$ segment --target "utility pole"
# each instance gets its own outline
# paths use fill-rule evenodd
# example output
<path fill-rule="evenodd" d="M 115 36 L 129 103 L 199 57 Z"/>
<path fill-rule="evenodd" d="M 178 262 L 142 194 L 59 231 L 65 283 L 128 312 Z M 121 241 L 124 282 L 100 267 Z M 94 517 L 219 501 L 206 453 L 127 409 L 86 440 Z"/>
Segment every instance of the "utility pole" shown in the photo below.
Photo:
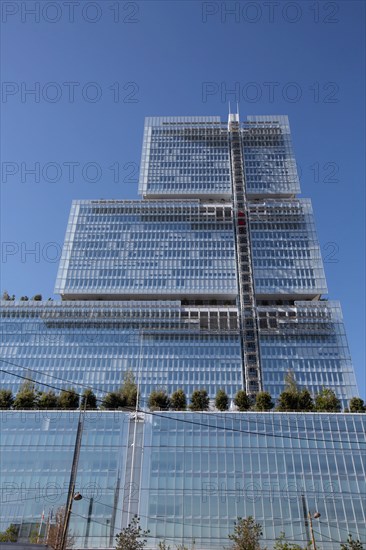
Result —
<path fill-rule="evenodd" d="M 314 532 L 313 527 L 313 519 L 317 519 L 321 517 L 321 515 L 317 510 L 316 512 L 312 514 L 307 508 L 307 507 L 304 494 L 302 494 L 301 497 L 305 523 L 306 532 L 308 535 L 308 527 L 310 528 L 310 532 L 311 542 L 313 550 L 317 550 Z"/>
<path fill-rule="evenodd" d="M 309 510 L 308 515 L 310 528 L 312 543 L 313 549 L 316 550 L 315 535 L 314 535 L 312 519 L 317 519 L 322 516 L 321 515 L 319 512 L 316 512 L 312 515 Z"/>
<path fill-rule="evenodd" d="M 76 437 L 72 465 L 71 469 L 67 500 L 63 525 L 61 539 L 57 550 L 66 550 L 68 528 L 71 514 L 73 500 L 81 500 L 82 497 L 79 493 L 75 494 L 75 487 L 77 472 L 79 458 L 84 424 L 87 399 L 85 399 L 84 408 L 80 410 Z"/>
<path fill-rule="evenodd" d="M 314 533 L 313 529 L 312 516 L 309 510 L 308 515 L 309 523 L 311 536 L 312 544 L 314 550 L 316 550 L 316 545 Z"/>
<path fill-rule="evenodd" d="M 301 495 L 303 513 L 305 525 L 306 535 L 307 536 L 309 535 L 309 531 L 308 526 L 309 528 L 309 523 L 307 517 L 307 510 L 305 498 L 304 494 Z"/>

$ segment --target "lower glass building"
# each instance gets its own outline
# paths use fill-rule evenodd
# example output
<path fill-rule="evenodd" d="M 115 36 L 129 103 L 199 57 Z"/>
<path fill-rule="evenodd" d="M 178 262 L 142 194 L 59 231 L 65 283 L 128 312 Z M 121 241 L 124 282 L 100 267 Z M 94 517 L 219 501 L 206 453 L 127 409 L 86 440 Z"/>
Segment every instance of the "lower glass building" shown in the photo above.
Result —
<path fill-rule="evenodd" d="M 142 527 L 150 530 L 147 548 L 156 550 L 160 541 L 165 540 L 172 548 L 181 543 L 203 550 L 221 549 L 229 544 L 228 535 L 233 529 L 235 518 L 253 515 L 263 528 L 263 544 L 271 549 L 277 536 L 283 530 L 290 540 L 304 546 L 310 537 L 305 516 L 308 511 L 321 513 L 321 518 L 313 521 L 316 541 L 323 550 L 338 548 L 340 542 L 346 541 L 349 532 L 356 538 L 365 539 L 366 445 L 366 414 L 265 413 L 147 413 L 131 414 L 120 412 L 86 412 L 76 486 L 84 498 L 73 503 L 70 528 L 75 548 L 112 548 L 116 535 L 138 511 Z M 46 532 L 49 519 L 66 499 L 79 412 L 44 411 L 22 412 L 2 412 L 2 531 L 12 522 L 20 528 L 20 540 L 27 540 L 32 532 Z"/>

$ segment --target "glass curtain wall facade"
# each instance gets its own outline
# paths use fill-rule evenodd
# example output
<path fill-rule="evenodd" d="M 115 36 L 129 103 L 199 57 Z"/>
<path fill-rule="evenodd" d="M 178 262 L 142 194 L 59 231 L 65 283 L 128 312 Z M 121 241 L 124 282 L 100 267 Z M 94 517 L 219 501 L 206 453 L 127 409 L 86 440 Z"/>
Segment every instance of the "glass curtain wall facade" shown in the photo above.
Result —
<path fill-rule="evenodd" d="M 198 201 L 154 201 L 148 200 L 131 202 L 119 201 L 74 201 L 67 231 L 63 255 L 55 290 L 66 298 L 108 296 L 117 299 L 134 296 L 139 298 L 146 296 L 153 300 L 157 296 L 183 296 L 189 297 L 202 296 L 235 299 L 237 293 L 232 211 L 222 204 L 213 205 L 202 204 Z"/>
<path fill-rule="evenodd" d="M 141 415 L 136 443 L 143 452 L 136 452 L 133 458 L 134 471 L 139 476 L 131 483 L 131 453 L 130 437 L 134 427 L 129 414 L 121 412 L 87 412 L 85 421 L 76 488 L 84 497 L 73 505 L 70 528 L 75 540 L 74 548 L 112 548 L 115 536 L 136 511 L 141 519 L 141 526 L 149 531 L 147 548 L 156 550 L 159 542 L 164 540 L 170 545 L 181 543 L 203 550 L 228 548 L 228 534 L 232 532 L 234 519 L 251 515 L 263 525 L 263 544 L 273 549 L 274 539 L 283 531 L 291 541 L 304 545 L 311 539 L 303 508 L 322 513 L 320 520 L 314 524 L 318 549 L 333 550 L 352 533 L 354 538 L 366 539 L 364 502 L 366 471 L 366 416 L 361 414 L 241 413 L 146 413 Z M 2 495 L 2 528 L 14 522 L 20 529 L 20 540 L 27 541 L 30 534 L 38 531 L 43 511 L 46 517 L 40 531 L 46 531 L 49 515 L 65 502 L 74 447 L 78 416 L 77 412 L 46 411 L 3 412 L 2 431 L 2 476 L 6 480 Z"/>
<path fill-rule="evenodd" d="M 3 384 L 15 392 L 23 380 L 13 376 L 12 372 L 35 377 L 40 385 L 67 380 L 69 385 L 76 386 L 80 384 L 92 387 L 100 399 L 107 392 L 117 390 L 123 382 L 124 373 L 131 369 L 139 381 L 141 396 L 140 406 L 146 405 L 149 394 L 156 388 L 165 389 L 170 393 L 182 387 L 189 394 L 196 389 L 205 389 L 214 396 L 218 387 L 225 387 L 231 399 L 242 385 L 241 355 L 238 314 L 236 307 L 182 307 L 180 302 L 165 301 L 147 302 L 71 301 L 67 302 L 22 303 L 4 302 L 0 309 L 2 332 L 2 358 L 7 361 L 6 369 L 10 374 L 3 374 Z"/>
<path fill-rule="evenodd" d="M 16 392 L 23 380 L 13 376 L 13 373 L 35 377 L 40 385 L 50 383 L 55 375 L 73 385 L 82 384 L 92 387 L 100 399 L 107 391 L 114 391 L 122 384 L 124 373 L 131 369 L 140 380 L 141 404 L 145 404 L 152 389 L 164 388 L 170 393 L 182 387 L 190 395 L 194 389 L 206 389 L 213 399 L 219 387 L 225 388 L 231 400 L 244 383 L 242 364 L 239 317 L 236 306 L 182 306 L 180 301 L 166 301 L 150 302 L 69 301 L 65 302 L 3 302 L 0 307 L 1 331 L 1 356 L 8 372 L 2 375 L 2 384 Z M 291 306 L 258 306 L 263 385 L 275 398 L 282 391 L 285 374 L 292 369 L 299 384 L 308 387 L 313 394 L 324 386 L 333 388 L 344 403 L 355 393 L 355 380 L 339 303 L 304 301 Z"/>
<path fill-rule="evenodd" d="M 222 548 L 237 516 L 253 515 L 262 524 L 266 546 L 271 549 L 280 530 L 300 545 L 309 539 L 303 509 L 318 509 L 326 519 L 317 525 L 321 548 L 329 550 L 350 533 L 364 538 L 361 501 L 364 479 L 364 417 L 357 415 L 237 413 L 232 401 L 237 391 L 244 388 L 252 395 L 264 388 L 276 399 L 284 388 L 285 373 L 292 370 L 300 387 L 307 387 L 314 395 L 325 386 L 333 389 L 345 407 L 357 391 L 340 305 L 323 297 L 328 292 L 310 199 L 297 198 L 300 191 L 288 120 L 286 116 L 252 116 L 240 123 L 238 115 L 230 115 L 228 124 L 217 117 L 147 117 L 142 152 L 139 187 L 142 200 L 77 200 L 72 204 L 55 290 L 62 297 L 60 302 L 4 302 L 0 303 L 2 386 L 16 392 L 26 376 L 41 390 L 51 383 L 57 387 L 92 388 L 99 399 L 120 387 L 126 371 L 132 371 L 139 385 L 141 414 L 98 412 L 85 427 L 77 482 L 86 496 L 73 510 L 71 529 L 76 538 L 75 548 L 112 548 L 115 536 L 137 512 L 149 532 L 148 547 L 154 550 L 163 538 L 171 545 L 195 543 L 195 550 Z M 1 413 L 4 433 L 3 528 L 15 522 L 24 540 L 38 527 L 40 514 L 65 502 L 78 413 L 9 411 Z M 147 399 L 153 389 L 164 389 L 170 394 L 181 387 L 189 395 L 196 389 L 206 389 L 210 398 L 210 413 L 148 413 Z M 214 397 L 221 387 L 229 396 L 231 411 L 221 415 L 214 409 Z"/>

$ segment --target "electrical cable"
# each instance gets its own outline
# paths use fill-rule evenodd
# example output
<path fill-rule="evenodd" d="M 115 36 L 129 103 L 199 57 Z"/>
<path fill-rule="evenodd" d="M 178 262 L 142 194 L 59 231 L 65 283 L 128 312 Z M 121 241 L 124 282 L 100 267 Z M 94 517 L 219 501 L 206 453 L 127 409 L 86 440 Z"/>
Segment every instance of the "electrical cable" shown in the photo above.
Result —
<path fill-rule="evenodd" d="M 364 444 L 366 447 L 366 442 L 356 441 L 347 441 L 327 439 L 324 438 L 320 439 L 309 438 L 287 434 L 267 433 L 259 432 L 252 430 L 242 430 L 235 428 L 230 428 L 223 426 L 203 423 L 191 420 L 181 419 L 183 418 L 169 416 L 169 413 L 165 414 L 160 414 L 154 411 L 145 411 L 138 408 L 136 412 L 162 418 L 204 427 L 218 429 L 238 433 L 242 433 L 251 435 L 255 435 L 285 439 L 321 442 L 327 442 L 335 444 L 340 444 L 349 445 L 353 444 L 360 445 Z M 82 394 L 48 384 L 45 383 L 41 385 L 57 390 L 75 394 L 82 398 Z M 1 369 L 0 371 L 25 380 L 30 381 L 29 377 L 24 376 Z M 131 412 L 136 409 L 129 408 L 131 409 L 125 408 L 120 412 Z M 219 419 L 225 419 L 223 414 Z M 226 420 L 233 420 L 229 416 Z M 100 402 L 104 401 L 100 399 L 95 399 Z M 212 413 L 206 413 L 208 417 Z M 20 368 L 27 369 L 24 367 L 19 367 Z"/>
<path fill-rule="evenodd" d="M 106 527 L 110 525 L 109 523 L 103 523 L 101 522 L 76 513 L 72 509 L 71 514 L 87 520 L 89 520 L 93 523 L 97 523 Z M 201 537 L 195 536 L 191 538 L 199 540 L 205 539 L 216 540 L 220 541 L 221 540 L 227 540 L 226 538 L 220 537 L 211 537 L 213 536 L 205 537 Z M 202 527 L 202 525 L 193 524 L 181 523 L 176 522 L 176 524 L 185 526 L 185 525 Z M 272 541 L 276 541 L 278 539 L 269 538 L 265 538 L 264 540 Z M 306 532 L 302 532 L 297 535 L 302 536 L 307 534 Z M 148 536 L 148 538 L 158 538 L 160 537 Z M 138 515 L 138 517 L 150 517 L 146 516 Z M 170 540 L 173 542 L 176 540 L 172 539 L 167 539 L 165 540 Z M 156 518 L 150 518 L 153 519 L 156 521 Z M 220 528 L 215 526 L 214 528 Z M 302 540 L 301 542 L 307 542 Z"/>
<path fill-rule="evenodd" d="M 163 521 L 166 523 L 170 523 L 174 525 L 181 525 L 185 526 L 188 525 L 194 527 L 208 527 L 204 522 L 200 524 L 175 521 L 170 520 L 166 518 L 160 520 L 159 517 L 141 514 L 137 514 L 141 517 L 157 521 Z M 289 524 L 291 525 L 295 523 L 302 523 L 304 519 L 283 520 L 282 518 L 271 517 L 270 520 L 279 522 L 278 526 Z M 123 513 L 128 513 L 128 510 L 114 506 L 95 500 L 96 504 L 115 510 L 117 510 Z M 28 501 L 38 499 L 40 499 L 39 495 L 31 497 L 23 497 L 19 500 L 10 500 L 7 504 L 13 504 L 17 502 Z M 72 509 L 72 514 L 77 516 L 108 527 L 111 523 L 103 523 L 98 521 L 76 513 Z M 359 534 L 349 529 L 343 528 L 336 524 L 337 528 L 357 537 Z M 313 530 L 319 535 L 332 541 L 341 543 L 343 541 L 338 541 L 329 537 L 323 533 Z M 60 493 L 56 493 L 46 496 L 53 497 L 60 496 L 67 493 L 63 491 Z M 321 524 L 328 528 L 332 525 L 319 520 Z M 91 498 L 84 495 L 82 499 L 91 500 Z M 221 529 L 221 526 L 213 526 L 213 528 Z M 221 538 L 213 537 L 208 537 L 211 538 L 221 540 Z M 174 539 L 169 539 L 165 539 L 174 542 Z M 299 536 L 300 536 L 307 533 L 300 533 Z M 207 538 L 205 537 L 195 537 L 198 538 Z M 265 539 L 268 540 L 277 540 L 275 539 Z M 151 537 L 155 539 L 160 537 Z"/>

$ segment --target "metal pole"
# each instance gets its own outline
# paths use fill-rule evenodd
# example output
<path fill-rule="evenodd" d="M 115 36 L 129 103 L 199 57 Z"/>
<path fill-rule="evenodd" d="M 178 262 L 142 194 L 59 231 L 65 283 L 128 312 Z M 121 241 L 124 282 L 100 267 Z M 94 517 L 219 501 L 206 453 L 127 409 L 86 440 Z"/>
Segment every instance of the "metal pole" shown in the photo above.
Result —
<path fill-rule="evenodd" d="M 144 332 L 142 329 L 140 336 L 140 342 L 139 359 L 138 368 L 137 387 L 137 391 L 136 406 L 135 411 L 137 416 L 138 409 L 139 405 L 139 401 L 140 383 L 141 366 L 142 362 L 142 356 L 143 344 Z"/>
<path fill-rule="evenodd" d="M 316 545 L 315 538 L 314 534 L 312 521 L 312 517 L 310 512 L 308 512 L 308 514 L 310 529 L 311 537 L 313 549 L 316 550 Z"/>
<path fill-rule="evenodd" d="M 36 543 L 39 544 L 40 539 L 43 525 L 44 515 L 44 509 L 42 512 L 41 521 L 39 527 L 37 538 L 37 539 Z"/>
<path fill-rule="evenodd" d="M 80 410 L 76 437 L 72 464 L 70 476 L 70 480 L 69 484 L 67 501 L 62 531 L 61 542 L 60 540 L 59 550 L 66 550 L 67 539 L 67 535 L 75 489 L 76 478 L 81 445 L 84 420 L 85 412 L 87 403 L 87 399 L 85 399 L 84 408 Z"/>
<path fill-rule="evenodd" d="M 49 510 L 47 522 L 46 533 L 45 541 L 47 546 L 49 542 L 49 537 L 51 525 L 51 521 L 53 514 L 53 507 Z M 56 547 L 57 549 L 57 545 L 56 543 Z"/>
<path fill-rule="evenodd" d="M 307 540 L 307 542 L 310 538 L 309 526 L 307 509 L 305 499 L 304 493 L 303 495 L 302 493 L 301 497 L 303 512 L 304 519 L 305 529 Z M 308 541 L 307 543 L 307 548 L 308 546 Z"/>
<path fill-rule="evenodd" d="M 136 433 L 137 425 L 137 420 L 139 404 L 140 380 L 140 375 L 142 358 L 143 340 L 144 333 L 142 329 L 140 336 L 140 340 L 139 357 L 137 379 L 137 391 L 135 411 L 134 420 L 134 430 L 133 435 L 131 467 L 130 478 L 129 494 L 128 505 L 128 524 L 131 520 L 131 509 L 133 489 L 134 464 L 135 460 Z"/>
<path fill-rule="evenodd" d="M 93 497 L 91 497 L 89 502 L 89 506 L 88 513 L 86 530 L 85 539 L 85 548 L 89 548 L 88 544 L 89 540 L 90 529 L 91 519 L 93 508 Z"/>

